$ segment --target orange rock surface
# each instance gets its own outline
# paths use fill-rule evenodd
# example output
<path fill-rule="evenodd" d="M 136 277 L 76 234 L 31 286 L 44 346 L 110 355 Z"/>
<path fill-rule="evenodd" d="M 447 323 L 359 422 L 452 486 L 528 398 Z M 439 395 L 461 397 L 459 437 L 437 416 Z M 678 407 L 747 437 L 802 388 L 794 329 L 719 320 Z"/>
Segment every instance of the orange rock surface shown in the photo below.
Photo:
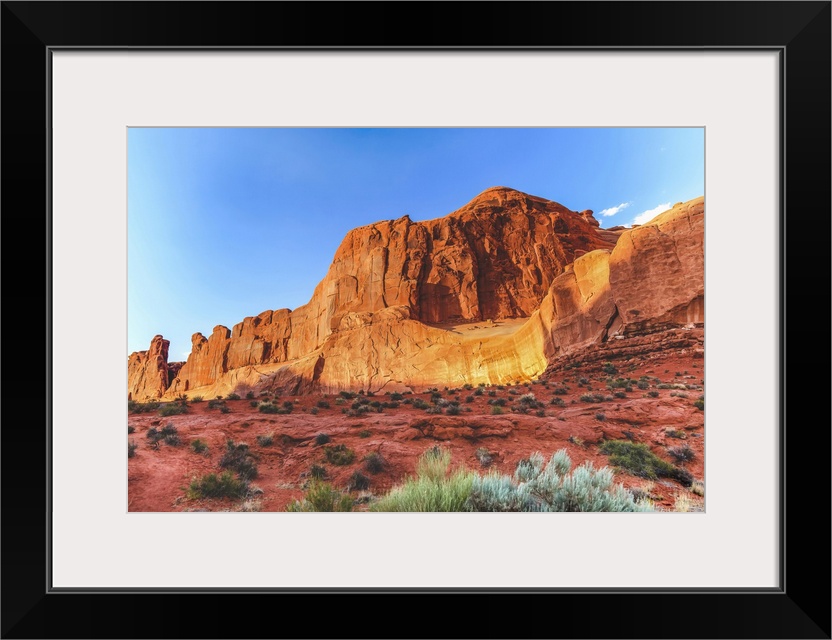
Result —
<path fill-rule="evenodd" d="M 591 211 L 572 212 L 559 204 L 498 186 L 484 192 L 466 206 L 442 218 L 416 223 L 406 217 L 354 229 L 343 241 L 325 278 L 318 284 L 309 303 L 294 310 L 265 311 L 232 327 L 216 326 L 209 338 L 195 333 L 189 358 L 164 393 L 168 398 L 184 392 L 209 396 L 249 390 L 280 390 L 291 393 L 331 392 L 343 389 L 392 390 L 419 389 L 437 385 L 494 384 L 535 379 L 557 358 L 614 339 L 703 321 L 704 279 L 704 198 L 681 204 L 636 229 L 600 231 Z M 159 397 L 161 381 L 140 351 L 128 363 L 131 397 Z"/>
<path fill-rule="evenodd" d="M 169 341 L 164 339 L 161 335 L 157 335 L 152 339 L 149 349 L 145 351 L 133 352 L 128 359 L 128 399 L 139 401 L 161 398 L 169 387 L 168 364 Z"/>

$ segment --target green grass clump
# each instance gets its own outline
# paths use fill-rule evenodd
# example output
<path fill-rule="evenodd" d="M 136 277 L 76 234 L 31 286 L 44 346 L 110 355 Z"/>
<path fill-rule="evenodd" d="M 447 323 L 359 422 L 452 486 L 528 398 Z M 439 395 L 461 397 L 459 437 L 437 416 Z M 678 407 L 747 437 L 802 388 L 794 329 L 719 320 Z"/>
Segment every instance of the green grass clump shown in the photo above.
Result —
<path fill-rule="evenodd" d="M 187 491 L 187 497 L 191 499 L 214 498 L 239 498 L 244 496 L 248 490 L 248 483 L 244 480 L 235 477 L 232 472 L 227 471 L 218 475 L 213 473 L 196 478 L 192 480 Z"/>
<path fill-rule="evenodd" d="M 355 458 L 355 452 L 347 447 L 343 444 L 328 446 L 324 447 L 324 451 L 327 462 L 339 466 L 343 466 L 351 464 Z"/>
<path fill-rule="evenodd" d="M 313 480 L 310 484 L 303 498 L 290 503 L 287 507 L 287 511 L 292 512 L 348 512 L 352 510 L 353 502 L 349 495 L 343 494 L 332 487 L 329 483 Z"/>
<path fill-rule="evenodd" d="M 372 511 L 393 512 L 451 512 L 466 511 L 465 506 L 476 474 L 466 470 L 460 470 L 450 475 L 448 474 L 451 458 L 449 451 L 439 447 L 435 447 L 423 453 L 417 463 L 416 476 L 407 478 L 403 484 L 395 488 L 370 507 Z"/>
<path fill-rule="evenodd" d="M 684 486 L 690 486 L 693 477 L 685 470 L 677 467 L 653 454 L 646 444 L 636 443 L 625 440 L 617 441 L 606 441 L 599 448 L 602 453 L 610 456 L 610 462 L 614 465 L 631 473 L 636 476 L 654 480 L 661 476 L 677 480 Z"/>
<path fill-rule="evenodd" d="M 417 461 L 416 472 L 418 477 L 436 481 L 443 479 L 446 475 L 451 461 L 451 456 L 450 451 L 439 446 L 435 446 L 423 453 Z"/>

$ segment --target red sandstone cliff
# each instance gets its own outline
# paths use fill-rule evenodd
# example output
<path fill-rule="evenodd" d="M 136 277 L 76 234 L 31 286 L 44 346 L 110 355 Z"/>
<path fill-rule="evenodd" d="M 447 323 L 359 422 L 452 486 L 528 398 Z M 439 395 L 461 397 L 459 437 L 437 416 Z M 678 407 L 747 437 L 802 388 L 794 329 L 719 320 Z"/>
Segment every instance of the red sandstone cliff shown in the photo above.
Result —
<path fill-rule="evenodd" d="M 590 211 L 573 212 L 556 203 L 497 186 L 482 193 L 469 204 L 443 218 L 417 223 L 406 217 L 354 229 L 344 239 L 325 278 L 318 284 L 309 303 L 294 310 L 265 311 L 228 329 L 217 325 L 210 336 L 193 335 L 191 354 L 167 390 L 169 396 L 202 388 L 208 394 L 249 387 L 286 388 L 296 392 L 350 388 L 391 389 L 443 384 L 494 383 L 536 377 L 552 359 L 617 335 L 631 335 L 703 320 L 704 279 L 703 268 L 704 198 L 678 205 L 647 224 L 632 230 L 599 231 Z M 156 397 L 159 387 L 155 377 L 130 373 L 130 391 L 135 399 L 146 383 L 146 397 Z M 147 367 L 129 365 L 129 371 L 144 371 Z"/>
<path fill-rule="evenodd" d="M 128 359 L 128 399 L 137 400 L 143 400 L 161 398 L 170 385 L 168 362 L 169 341 L 164 339 L 161 335 L 157 335 L 152 339 L 149 349 L 145 351 L 133 352 Z"/>

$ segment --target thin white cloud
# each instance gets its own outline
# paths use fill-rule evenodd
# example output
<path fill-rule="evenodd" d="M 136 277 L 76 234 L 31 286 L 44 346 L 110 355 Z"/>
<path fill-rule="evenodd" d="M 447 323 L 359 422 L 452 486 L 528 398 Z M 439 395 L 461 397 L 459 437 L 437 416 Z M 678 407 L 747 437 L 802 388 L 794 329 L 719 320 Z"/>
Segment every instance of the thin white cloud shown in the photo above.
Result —
<path fill-rule="evenodd" d="M 632 204 L 631 202 L 625 202 L 616 206 L 605 209 L 600 211 L 600 215 L 605 217 L 609 217 L 615 215 Z"/>
<path fill-rule="evenodd" d="M 672 204 L 668 202 L 659 205 L 652 209 L 647 210 L 638 215 L 633 219 L 632 224 L 637 224 L 639 225 L 647 223 L 659 214 L 670 209 Z"/>

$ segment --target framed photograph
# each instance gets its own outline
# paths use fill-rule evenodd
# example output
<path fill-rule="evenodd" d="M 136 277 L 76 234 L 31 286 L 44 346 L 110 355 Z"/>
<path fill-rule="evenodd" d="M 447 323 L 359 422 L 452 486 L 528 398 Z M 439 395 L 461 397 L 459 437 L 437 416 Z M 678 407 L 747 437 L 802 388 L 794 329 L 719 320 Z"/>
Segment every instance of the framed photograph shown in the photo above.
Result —
<path fill-rule="evenodd" d="M 823 454 L 808 465 L 801 420 L 788 421 L 786 347 L 806 344 L 805 314 L 787 316 L 787 287 L 809 272 L 827 292 L 830 185 L 830 3 L 389 3 L 2 3 L 4 186 L 7 308 L 42 323 L 45 340 L 21 340 L 11 321 L 5 340 L 6 420 L 3 438 L 3 637 L 254 636 L 264 623 L 231 613 L 234 606 L 324 601 L 328 614 L 309 634 L 339 637 L 357 595 L 378 595 L 401 616 L 440 596 L 569 609 L 574 614 L 551 624 L 512 614 L 510 624 L 473 616 L 467 633 L 588 637 L 830 637 L 828 429 L 812 430 L 810 448 Z M 464 499 L 449 509 L 403 507 L 409 474 L 427 479 L 460 461 L 469 471 Z M 125 612 L 187 602 L 217 612 L 222 621 L 196 616 L 173 633 L 142 613 L 112 621 L 92 614 L 115 599 Z M 584 462 L 615 467 L 615 484 L 565 509 L 558 496 Z M 610 357 L 617 344 L 655 341 L 659 331 L 688 359 L 663 360 L 672 347 Z M 490 431 L 506 422 L 499 439 L 447 436 L 471 415 Z M 394 282 L 384 267 L 410 253 L 421 255 L 418 274 Z M 537 222 L 515 240 L 502 231 L 511 215 Z M 435 635 L 435 624 L 416 616 L 414 635 Z M 808 489 L 819 508 L 797 508 Z M 565 322 L 564 300 L 581 301 Z M 603 302 L 617 286 L 620 308 Z M 383 34 L 369 25 L 396 21 Z M 598 357 L 573 356 L 588 345 Z M 801 231 L 812 211 L 812 234 Z"/>

